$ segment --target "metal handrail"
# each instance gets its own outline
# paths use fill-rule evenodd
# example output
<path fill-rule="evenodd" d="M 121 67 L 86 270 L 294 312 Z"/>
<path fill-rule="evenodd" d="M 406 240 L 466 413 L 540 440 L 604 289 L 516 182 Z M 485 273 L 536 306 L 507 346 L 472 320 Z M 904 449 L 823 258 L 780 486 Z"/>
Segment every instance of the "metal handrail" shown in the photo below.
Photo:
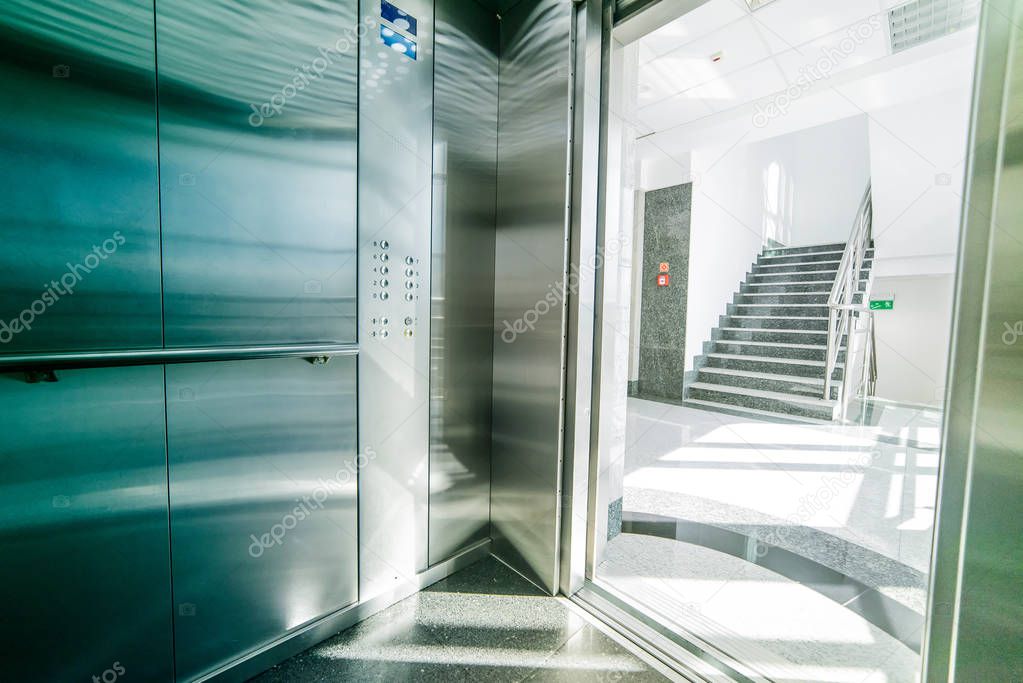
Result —
<path fill-rule="evenodd" d="M 52 352 L 0 355 L 0 372 L 40 369 L 48 370 L 149 365 L 301 357 L 315 359 L 359 354 L 358 344 L 318 343 L 301 344 L 262 345 L 214 347 L 158 348 L 66 352 Z"/>
<path fill-rule="evenodd" d="M 843 337 L 850 343 L 853 314 L 858 308 L 855 302 L 860 274 L 871 239 L 872 221 L 872 198 L 871 183 L 868 184 L 855 217 L 849 240 L 846 245 L 828 302 L 827 348 L 825 358 L 823 399 L 830 400 L 834 381 L 833 376 L 836 370 Z M 848 381 L 843 381 L 840 399 L 844 410 Z M 845 367 L 849 366 L 848 356 Z"/>

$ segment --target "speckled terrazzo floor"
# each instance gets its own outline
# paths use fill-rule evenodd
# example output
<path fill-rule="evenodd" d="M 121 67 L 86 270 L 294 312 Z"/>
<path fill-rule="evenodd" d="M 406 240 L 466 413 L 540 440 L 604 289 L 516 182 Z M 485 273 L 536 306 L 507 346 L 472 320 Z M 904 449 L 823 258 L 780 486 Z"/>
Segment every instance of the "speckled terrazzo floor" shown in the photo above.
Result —
<path fill-rule="evenodd" d="M 562 599 L 548 597 L 494 558 L 488 558 L 385 610 L 251 680 L 261 683 L 343 681 L 447 681 L 566 681 L 606 682 L 616 681 L 665 681 L 664 677 L 592 625 Z"/>

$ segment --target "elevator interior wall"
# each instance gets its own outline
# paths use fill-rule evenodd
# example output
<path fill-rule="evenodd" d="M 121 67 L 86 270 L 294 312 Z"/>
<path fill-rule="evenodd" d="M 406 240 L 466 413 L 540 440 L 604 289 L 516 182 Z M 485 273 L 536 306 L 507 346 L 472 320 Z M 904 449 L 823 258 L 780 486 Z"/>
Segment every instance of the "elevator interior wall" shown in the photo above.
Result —
<path fill-rule="evenodd" d="M 501 36 L 495 311 L 492 498 L 491 511 L 495 554 L 552 593 L 558 585 L 558 539 L 561 492 L 566 313 L 569 133 L 573 3 L 556 0 L 522 0 L 502 15 Z"/>
<path fill-rule="evenodd" d="M 436 7 L 436 43 L 434 97 L 431 359 L 429 557 L 431 565 L 482 539 L 490 535 L 490 499 L 494 273 L 498 110 L 498 55 L 499 23 L 495 13 L 467 0 L 438 0 Z"/>

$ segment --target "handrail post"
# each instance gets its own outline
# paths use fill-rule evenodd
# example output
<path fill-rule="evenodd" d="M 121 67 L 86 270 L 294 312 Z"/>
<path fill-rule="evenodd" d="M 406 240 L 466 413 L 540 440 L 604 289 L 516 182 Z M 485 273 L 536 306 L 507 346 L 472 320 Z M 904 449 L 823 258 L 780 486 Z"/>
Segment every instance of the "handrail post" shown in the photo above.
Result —
<path fill-rule="evenodd" d="M 834 375 L 844 333 L 847 341 L 847 355 L 845 369 L 849 370 L 850 352 L 850 343 L 852 332 L 852 310 L 858 290 L 860 275 L 872 235 L 872 188 L 869 181 L 854 220 L 849 240 L 846 244 L 828 301 L 828 307 L 823 400 L 830 400 Z M 840 410 L 841 419 L 845 420 L 849 378 L 844 371 L 838 398 L 842 403 Z"/>
<path fill-rule="evenodd" d="M 823 400 L 830 400 L 832 384 L 832 374 L 829 370 L 832 365 L 833 335 L 836 311 L 833 307 L 829 306 L 828 315 L 826 346 L 824 374 L 824 389 Z"/>

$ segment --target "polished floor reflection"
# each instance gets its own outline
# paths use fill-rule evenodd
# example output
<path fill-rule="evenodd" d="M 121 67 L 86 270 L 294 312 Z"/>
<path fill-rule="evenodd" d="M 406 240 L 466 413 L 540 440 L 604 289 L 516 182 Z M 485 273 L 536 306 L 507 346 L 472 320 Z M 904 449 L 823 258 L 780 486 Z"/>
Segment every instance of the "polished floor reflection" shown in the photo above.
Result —
<path fill-rule="evenodd" d="M 667 624 L 696 633 L 775 681 L 907 683 L 916 679 L 932 536 L 941 411 L 874 401 L 862 407 L 858 425 L 809 425 L 779 424 L 636 399 L 629 400 L 621 534 L 611 540 L 597 574 L 598 582 Z"/>
<path fill-rule="evenodd" d="M 276 667 L 254 680 L 264 683 L 314 681 L 622 681 L 663 681 L 664 677 L 599 630 L 564 599 L 548 597 L 494 558 L 488 558 L 397 604 Z"/>

